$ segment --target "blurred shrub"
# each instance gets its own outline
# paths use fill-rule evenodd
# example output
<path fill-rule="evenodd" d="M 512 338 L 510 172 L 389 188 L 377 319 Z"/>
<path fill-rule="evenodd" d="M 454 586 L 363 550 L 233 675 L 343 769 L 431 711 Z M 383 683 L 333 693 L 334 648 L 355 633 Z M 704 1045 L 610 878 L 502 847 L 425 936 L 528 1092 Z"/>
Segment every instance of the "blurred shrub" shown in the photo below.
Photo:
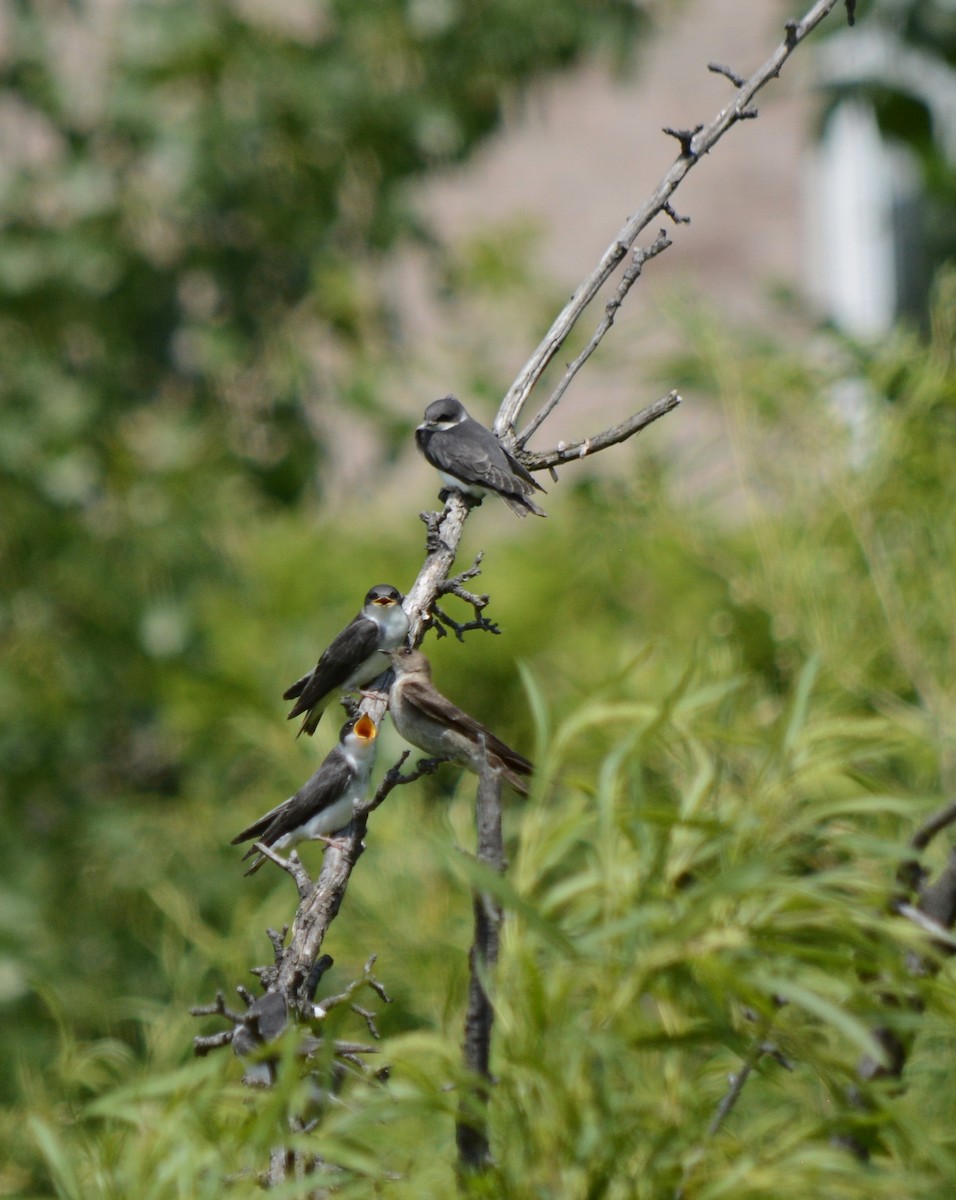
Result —
<path fill-rule="evenodd" d="M 625 481 L 563 477 L 545 521 L 489 548 L 483 576 L 503 638 L 429 644 L 441 688 L 521 747 L 535 746 L 539 782 L 529 803 L 508 802 L 509 875 L 499 890 L 510 913 L 500 974 L 491 1115 L 496 1165 L 484 1195 L 507 1196 L 692 1196 L 943 1197 L 955 1172 L 948 1030 L 955 1014 L 951 970 L 917 980 L 906 974 L 904 950 L 922 939 L 885 908 L 913 827 L 954 792 L 954 458 L 953 279 L 943 279 L 931 341 L 902 332 L 873 349 L 822 339 L 799 356 L 685 312 L 688 351 L 667 373 L 713 395 L 720 435 L 682 458 L 638 453 Z M 269 697 L 352 614 L 382 534 L 359 527 L 346 545 L 334 527 L 318 534 L 293 513 L 257 512 L 231 544 L 229 581 L 199 580 L 194 611 L 202 669 L 158 671 L 161 730 L 179 750 L 181 797 L 150 803 L 118 790 L 63 833 L 60 850 L 42 828 L 21 838 L 3 908 L 12 1017 L 25 1032 L 17 1047 L 21 1110 L 3 1117 L 5 1188 L 40 1195 L 215 1195 L 226 1174 L 262 1167 L 279 1112 L 299 1085 L 290 1069 L 276 1095 L 242 1096 L 229 1055 L 184 1067 L 191 1024 L 183 1012 L 269 955 L 262 930 L 287 920 L 293 897 L 284 877 L 242 881 L 230 833 L 302 781 L 315 752 L 291 741 Z M 352 1085 L 302 1143 L 327 1155 L 342 1195 L 447 1196 L 453 1185 L 452 1119 L 462 1082 L 457 1061 L 473 867 L 453 847 L 468 840 L 470 786 L 446 770 L 433 783 L 397 794 L 374 817 L 368 848 L 328 944 L 340 980 L 354 977 L 371 951 L 396 1002 L 382 1014 L 384 1058 L 395 1066 L 388 1087 Z M 877 1019 L 912 1043 L 905 1090 L 872 1084 L 859 1106 L 849 1090 Z M 746 1059 L 756 1066 L 737 1108 L 714 1136 L 707 1133 L 728 1081 Z M 396 527 L 388 563 L 417 562 L 420 534 Z M 689 489 L 693 460 L 720 460 L 722 484 Z M 848 1130 L 872 1149 L 863 1167 L 830 1142 Z M 38 1018 L 38 994 L 22 990 L 39 980 L 55 1023 Z M 529 662 L 530 693 L 517 686 L 514 655 Z M 306 567 L 322 543 L 322 579 Z M 23 1108 L 32 1119 L 30 1141 L 21 1138 Z M 479 511 L 468 530 L 495 519 Z"/>

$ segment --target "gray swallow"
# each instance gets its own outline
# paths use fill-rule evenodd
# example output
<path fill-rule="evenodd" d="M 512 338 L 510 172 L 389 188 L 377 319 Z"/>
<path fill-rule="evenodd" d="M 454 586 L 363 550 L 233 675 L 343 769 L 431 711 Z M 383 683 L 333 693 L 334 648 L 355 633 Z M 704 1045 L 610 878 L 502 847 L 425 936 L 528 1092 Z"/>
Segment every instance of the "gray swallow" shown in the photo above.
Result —
<path fill-rule="evenodd" d="M 416 444 L 427 461 L 436 468 L 446 486 L 480 500 L 488 491 L 499 495 L 514 513 L 523 517 L 530 513 L 544 517 L 545 513 L 530 497 L 534 490 L 546 491 L 504 447 L 494 433 L 473 419 L 455 396 L 449 395 L 431 403 L 425 410 L 424 419 L 415 432 Z"/>
<path fill-rule="evenodd" d="M 409 623 L 402 606 L 403 596 L 392 585 L 375 585 L 366 594 L 362 610 L 323 652 L 315 668 L 299 679 L 284 692 L 283 698 L 297 701 L 288 715 L 289 720 L 306 713 L 299 733 L 313 734 L 325 709 L 336 692 L 360 687 L 384 672 L 383 659 L 378 652 L 394 650 L 407 638 Z"/>
<path fill-rule="evenodd" d="M 354 803 L 363 799 L 367 791 L 375 755 L 376 725 L 366 713 L 347 722 L 342 728 L 339 741 L 309 780 L 294 795 L 254 822 L 232 840 L 233 846 L 252 839 L 274 848 L 290 847 L 304 840 L 325 840 L 348 824 L 352 817 Z M 259 854 L 245 875 L 255 873 L 266 859 L 253 845 L 244 856 L 244 860 Z"/>
<path fill-rule="evenodd" d="M 389 655 L 395 675 L 389 694 L 389 707 L 395 727 L 403 739 L 434 757 L 445 758 L 464 766 L 477 774 L 481 771 L 483 754 L 487 755 L 490 764 L 499 769 L 506 780 L 521 795 L 528 795 L 528 784 L 520 777 L 532 774 L 533 764 L 501 741 L 479 722 L 461 710 L 439 692 L 432 683 L 430 665 L 424 653 L 404 646 Z"/>

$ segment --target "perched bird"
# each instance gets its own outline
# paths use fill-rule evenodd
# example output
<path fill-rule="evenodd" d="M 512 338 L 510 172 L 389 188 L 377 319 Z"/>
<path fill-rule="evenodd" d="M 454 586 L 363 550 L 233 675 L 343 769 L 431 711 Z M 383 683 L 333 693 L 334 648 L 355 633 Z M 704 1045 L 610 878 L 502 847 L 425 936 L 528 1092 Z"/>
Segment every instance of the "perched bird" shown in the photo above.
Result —
<path fill-rule="evenodd" d="M 352 818 L 354 803 L 365 797 L 375 756 L 376 725 L 366 713 L 347 722 L 341 730 L 339 744 L 333 748 L 313 775 L 294 795 L 260 818 L 232 839 L 233 846 L 252 839 L 274 848 L 290 847 L 303 840 L 326 840 L 335 832 L 345 827 Z M 259 854 L 245 875 L 255 873 L 266 859 L 253 845 L 243 859 Z"/>
<path fill-rule="evenodd" d="M 432 683 L 430 665 L 424 654 L 407 646 L 390 653 L 395 678 L 389 693 L 389 707 L 395 727 L 403 739 L 434 757 L 445 758 L 465 766 L 477 774 L 481 770 L 483 751 L 492 766 L 498 768 L 511 786 L 522 795 L 528 795 L 528 786 L 521 777 L 532 774 L 533 764 L 501 741 L 479 722 L 461 710 L 439 692 Z"/>
<path fill-rule="evenodd" d="M 409 623 L 402 606 L 403 596 L 394 586 L 381 584 L 371 588 L 366 595 L 362 610 L 323 652 L 315 668 L 284 691 L 283 698 L 297 701 L 288 715 L 289 720 L 306 713 L 299 733 L 313 734 L 334 693 L 362 686 L 384 672 L 383 659 L 379 651 L 390 651 L 398 647 L 407 637 Z"/>
<path fill-rule="evenodd" d="M 523 517 L 530 512 L 543 517 L 547 515 L 530 497 L 534 490 L 546 491 L 503 446 L 494 433 L 473 419 L 455 396 L 449 395 L 431 403 L 425 410 L 424 419 L 415 432 L 416 444 L 428 462 L 436 468 L 447 487 L 480 499 L 489 492 L 499 495 L 516 514 Z"/>

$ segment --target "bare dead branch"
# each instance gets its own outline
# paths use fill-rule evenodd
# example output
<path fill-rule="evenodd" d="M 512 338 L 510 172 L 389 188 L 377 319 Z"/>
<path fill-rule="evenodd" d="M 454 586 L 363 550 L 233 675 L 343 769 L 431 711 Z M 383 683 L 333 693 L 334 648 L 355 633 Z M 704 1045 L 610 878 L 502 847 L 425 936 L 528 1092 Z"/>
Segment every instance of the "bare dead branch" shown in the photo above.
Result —
<path fill-rule="evenodd" d="M 739 1100 L 748 1081 L 762 1058 L 770 1058 L 788 1072 L 793 1072 L 793 1065 L 781 1052 L 775 1043 L 765 1040 L 762 1035 L 753 1045 L 738 1071 L 730 1075 L 728 1088 L 717 1107 L 706 1131 L 705 1142 L 715 1137 Z M 704 1155 L 704 1145 L 701 1145 L 693 1157 L 689 1160 L 680 1183 L 674 1193 L 674 1200 L 684 1200 L 686 1186 L 696 1165 Z M 763 1035 L 769 1032 L 773 1018 L 758 1018 L 746 1009 L 750 1020 L 760 1020 Z"/>
<path fill-rule="evenodd" d="M 292 876 L 295 882 L 300 899 L 305 899 L 310 893 L 312 889 L 311 880 L 295 850 L 291 851 L 287 858 L 284 858 L 263 842 L 255 842 L 252 848 L 258 852 Z"/>
<path fill-rule="evenodd" d="M 473 620 L 466 622 L 459 622 L 451 618 L 435 601 L 431 607 L 431 614 L 434 619 L 433 627 L 438 637 L 446 636 L 446 629 L 451 629 L 459 641 L 463 641 L 465 633 L 474 630 L 479 630 L 497 635 L 502 632 L 497 624 L 484 616 L 484 610 L 490 602 L 490 595 L 474 593 L 464 587 L 465 583 L 480 574 L 480 565 L 484 553 L 479 551 L 471 567 L 440 584 L 439 595 L 453 595 L 471 606 L 474 614 Z"/>
<path fill-rule="evenodd" d="M 199 1035 L 193 1038 L 194 1053 L 199 1057 L 204 1057 L 211 1051 L 231 1043 L 233 1039 L 234 1029 L 230 1028 L 211 1035 Z M 196 1016 L 195 1010 L 191 1010 Z"/>
<path fill-rule="evenodd" d="M 714 73 L 723 75 L 731 81 L 735 87 L 742 88 L 745 84 L 745 80 L 740 76 L 733 72 L 729 66 L 716 63 L 708 63 L 708 70 Z"/>
<path fill-rule="evenodd" d="M 587 345 L 572 363 L 568 365 L 564 376 L 550 397 L 516 441 L 516 446 L 523 447 L 559 403 L 576 375 L 591 356 L 612 326 L 618 311 L 632 286 L 641 275 L 644 263 L 661 253 L 672 244 L 665 231 L 661 230 L 653 243 L 647 248 L 638 247 L 633 251 L 631 260 L 614 295 L 605 305 L 605 314 Z"/>
<path fill-rule="evenodd" d="M 490 1145 L 484 1116 L 490 1080 L 490 1055 L 494 1010 L 487 988 L 489 976 L 498 961 L 500 930 L 503 919 L 502 906 L 491 896 L 476 889 L 473 897 L 474 937 L 469 957 L 470 978 L 464 1033 L 463 1056 L 465 1068 L 484 1081 L 461 1099 L 456 1126 L 459 1172 L 466 1173 L 484 1169 L 491 1162 Z M 486 758 L 479 778 L 475 810 L 477 860 L 501 874 L 505 867 L 502 832 L 501 785 L 500 773 L 492 768 Z"/>
<path fill-rule="evenodd" d="M 211 1004 L 191 1007 L 189 1011 L 191 1015 L 198 1017 L 216 1015 L 222 1016 L 235 1025 L 244 1019 L 244 1014 L 231 1009 L 226 1004 L 222 992 L 217 992 L 215 1001 Z"/>
<path fill-rule="evenodd" d="M 661 129 L 665 134 L 678 140 L 681 148 L 681 156 L 685 158 L 697 158 L 697 153 L 693 147 L 694 137 L 703 130 L 703 125 L 699 124 L 691 130 L 678 130 L 668 127 Z"/>
<path fill-rule="evenodd" d="M 464 523 L 472 506 L 461 493 L 451 491 L 440 514 L 427 514 L 428 536 L 426 540 L 426 558 L 413 585 L 406 596 L 404 606 L 410 622 L 409 638 L 414 645 L 419 645 L 431 607 L 440 593 L 442 584 L 449 578 L 460 541 Z"/>
<path fill-rule="evenodd" d="M 381 1037 L 375 1023 L 375 1014 L 370 1010 L 356 1004 L 350 1006 L 352 1012 L 360 1016 L 365 1020 L 371 1036 L 377 1040 Z"/>
<path fill-rule="evenodd" d="M 478 630 L 500 636 L 501 631 L 497 623 L 490 621 L 478 612 L 475 618 L 466 622 L 457 622 L 435 603 L 432 607 L 432 613 L 436 620 L 435 631 L 439 638 L 446 636 L 449 629 L 453 632 L 458 641 L 463 642 L 465 633 Z"/>
<path fill-rule="evenodd" d="M 578 460 L 622 442 L 635 435 L 676 407 L 682 402 L 678 392 L 672 391 L 637 414 L 618 425 L 584 440 L 570 445 L 560 444 L 555 449 L 539 453 L 524 453 L 523 460 L 530 469 L 540 469 Z"/>
<path fill-rule="evenodd" d="M 662 206 L 662 211 L 676 224 L 690 224 L 692 219 L 688 216 L 679 215 L 669 201 Z"/>
<path fill-rule="evenodd" d="M 531 391 L 564 342 L 581 315 L 614 272 L 644 229 L 660 213 L 686 175 L 712 148 L 730 127 L 742 119 L 745 112 L 752 109 L 752 98 L 768 83 L 777 76 L 794 49 L 835 7 L 839 0 L 817 0 L 799 22 L 788 23 L 786 37 L 766 61 L 740 86 L 731 102 L 695 133 L 686 154 L 682 152 L 648 198 L 634 213 L 619 231 L 595 267 L 581 283 L 516 378 L 501 404 L 494 426 L 495 432 L 508 444 L 514 439 L 517 421 Z"/>
<path fill-rule="evenodd" d="M 950 850 L 947 862 L 937 878 L 931 883 L 925 883 L 920 890 L 919 901 L 919 908 L 926 916 L 947 929 L 951 929 L 956 921 L 956 846 Z"/>
<path fill-rule="evenodd" d="M 910 847 L 918 852 L 926 849 L 934 837 L 940 832 L 956 822 L 956 800 L 953 800 L 927 820 L 910 839 Z"/>
<path fill-rule="evenodd" d="M 894 906 L 895 911 L 925 932 L 940 946 L 944 948 L 950 953 L 956 952 L 956 939 L 943 924 L 928 915 L 921 909 L 905 903 L 899 903 Z"/>
<path fill-rule="evenodd" d="M 365 965 L 362 977 L 352 981 L 342 992 L 324 998 L 320 1006 L 316 1008 L 314 1015 L 321 1018 L 334 1008 L 347 1004 L 367 1021 L 375 1016 L 354 1004 L 353 997 L 363 988 L 370 988 L 385 1004 L 392 1003 L 384 987 L 371 972 L 377 957 L 371 954 Z M 378 1037 L 378 1033 L 373 1031 L 373 1036 Z"/>

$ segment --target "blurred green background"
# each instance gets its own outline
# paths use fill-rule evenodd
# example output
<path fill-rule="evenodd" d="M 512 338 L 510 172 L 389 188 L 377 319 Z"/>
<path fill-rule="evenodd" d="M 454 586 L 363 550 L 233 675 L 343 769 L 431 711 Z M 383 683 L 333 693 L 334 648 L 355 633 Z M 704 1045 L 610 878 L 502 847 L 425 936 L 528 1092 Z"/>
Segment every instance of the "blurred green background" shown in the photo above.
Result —
<path fill-rule="evenodd" d="M 232 835 L 304 781 L 335 735 L 329 716 L 311 746 L 294 740 L 278 696 L 352 615 L 372 582 L 411 584 L 424 547 L 414 503 L 392 503 L 421 395 L 400 414 L 384 399 L 416 354 L 379 279 L 397 250 L 415 244 L 450 287 L 524 314 L 530 347 L 562 298 L 534 266 L 534 237 L 505 229 L 472 246 L 441 246 L 411 202 L 410 183 L 472 154 L 499 126 L 508 103 L 545 75 L 587 60 L 621 70 L 643 42 L 650 5 L 599 0 L 262 4 L 151 2 L 119 5 L 13 4 L 5 11 L 1 125 L 17 152 L 0 164 L 0 761 L 5 849 L 0 887 L 0 1196 L 158 1197 L 249 1194 L 296 1087 L 293 1070 L 270 1098 L 245 1092 L 229 1052 L 192 1062 L 190 1006 L 231 988 L 271 954 L 263 931 L 292 916 L 292 885 L 274 872 L 243 880 Z M 675 295 L 657 316 L 677 347 L 648 370 L 660 390 L 677 386 L 719 433 L 706 445 L 654 430 L 618 451 L 612 471 L 563 472 L 540 523 L 482 509 L 468 523 L 461 565 L 479 548 L 502 637 L 428 643 L 440 687 L 540 763 L 538 788 L 526 806 L 508 798 L 509 927 L 501 970 L 492 1126 L 497 1165 L 487 1196 L 580 1196 L 693 1196 L 949 1196 L 954 1175 L 951 970 L 912 981 L 902 955 L 916 934 L 883 914 L 909 834 L 956 790 L 956 532 L 954 518 L 956 276 L 941 263 L 918 324 L 862 345 L 779 301 L 780 324 L 799 339 L 727 326 L 700 298 Z M 343 1195 L 446 1196 L 453 1185 L 453 1113 L 470 918 L 470 785 L 451 771 L 395 794 L 379 812 L 330 943 L 333 988 L 357 976 L 370 953 L 394 1001 L 379 1017 L 394 1078 L 387 1088 L 353 1087 L 307 1144 L 346 1169 L 334 1178 Z M 874 1089 L 861 1107 L 847 1093 L 876 1018 L 915 1038 L 905 1092 Z M 922 153 L 937 220 L 951 209 L 952 166 L 899 95 L 879 94 L 881 119 Z M 762 1036 L 777 1042 L 794 1070 L 765 1061 L 729 1124 L 709 1143 L 706 1131 L 729 1075 Z M 953 30 L 933 4 L 859 7 L 952 62 Z M 487 420 L 507 382 L 478 351 L 460 361 L 457 388 Z M 334 494 L 345 427 L 372 438 L 371 454 L 348 495 Z M 829 1141 L 850 1127 L 874 1154 L 864 1167 Z M 895 988 L 924 1007 L 884 1004 Z"/>

